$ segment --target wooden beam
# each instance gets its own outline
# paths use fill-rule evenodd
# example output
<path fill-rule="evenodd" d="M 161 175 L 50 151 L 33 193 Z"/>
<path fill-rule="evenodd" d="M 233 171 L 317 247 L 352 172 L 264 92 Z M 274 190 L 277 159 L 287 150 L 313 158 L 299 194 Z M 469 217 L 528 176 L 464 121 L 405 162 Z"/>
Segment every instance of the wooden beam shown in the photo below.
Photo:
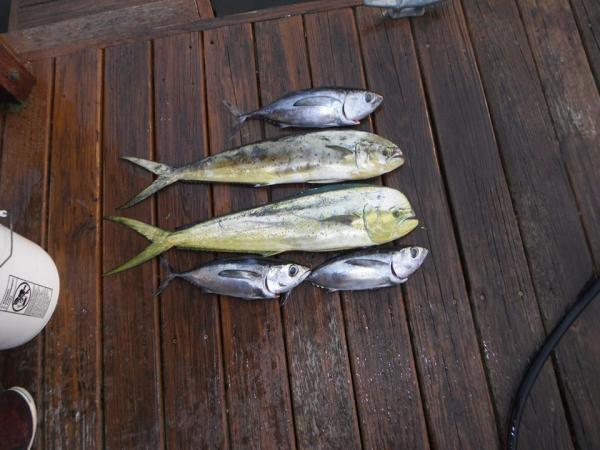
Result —
<path fill-rule="evenodd" d="M 20 61 L 16 54 L 3 36 L 0 36 L 0 101 L 17 102 L 23 102 L 29 95 L 35 83 L 35 78 L 22 61 Z"/>
<path fill-rule="evenodd" d="M 197 19 L 199 13 L 195 5 L 191 10 L 186 2 L 184 6 L 190 10 L 185 14 L 174 5 L 174 0 L 163 0 L 144 5 L 122 8 L 117 11 L 107 11 L 84 17 L 7 33 L 6 38 L 20 56 L 33 60 L 70 53 L 83 48 L 94 46 L 102 48 L 136 40 L 146 40 L 188 32 L 208 30 L 223 26 L 262 21 L 293 15 L 317 12 L 362 4 L 362 0 L 321 0 L 254 11 L 218 18 L 207 18 Z M 183 5 L 182 0 L 177 0 L 175 3 Z"/>

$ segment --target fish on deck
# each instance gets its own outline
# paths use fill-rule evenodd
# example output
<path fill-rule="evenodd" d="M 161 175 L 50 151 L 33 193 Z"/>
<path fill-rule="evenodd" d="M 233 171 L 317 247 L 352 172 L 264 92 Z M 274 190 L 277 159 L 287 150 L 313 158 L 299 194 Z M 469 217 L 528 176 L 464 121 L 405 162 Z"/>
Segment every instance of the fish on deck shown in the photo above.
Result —
<path fill-rule="evenodd" d="M 360 251 L 342 255 L 327 261 L 312 271 L 307 280 L 319 287 L 327 289 L 331 292 L 340 291 L 351 291 L 370 290 L 393 286 L 406 282 L 410 276 L 421 267 L 428 254 L 428 250 L 421 247 L 408 247 L 400 249 L 388 249 Z"/>
<path fill-rule="evenodd" d="M 294 263 L 273 259 L 247 256 L 237 258 L 221 259 L 210 262 L 188 271 L 182 272 L 175 272 L 165 259 L 161 257 L 161 263 L 166 275 L 155 295 L 160 295 L 174 279 L 180 278 L 208 293 L 229 296 L 247 300 L 255 300 L 280 298 L 280 303 L 284 304 L 293 289 L 303 282 L 310 272 L 310 268 Z"/>
<path fill-rule="evenodd" d="M 135 267 L 172 248 L 222 252 L 254 253 L 267 256 L 289 251 L 304 251 L 321 252 L 373 246 L 393 241 L 409 233 L 419 224 L 413 209 L 406 197 L 400 191 L 387 187 L 355 184 L 330 186 L 309 190 L 285 200 L 230 214 L 202 222 L 177 231 L 167 231 L 139 221 L 123 217 L 108 217 L 107 219 L 128 226 L 152 242 L 147 248 L 134 258 L 106 274 L 114 274 Z"/>
<path fill-rule="evenodd" d="M 235 117 L 235 122 L 232 137 L 248 119 L 262 119 L 273 123 L 282 128 L 290 127 L 311 128 L 324 128 L 359 125 L 360 121 L 377 109 L 384 99 L 381 95 L 361 89 L 347 88 L 322 87 L 302 90 L 292 92 L 257 110 L 245 113 L 241 111 L 235 106 L 224 100 L 225 105 Z"/>
<path fill-rule="evenodd" d="M 289 183 L 330 183 L 353 180 L 362 180 L 375 177 L 394 170 L 402 165 L 405 160 L 402 152 L 397 145 L 386 139 L 371 133 L 353 130 L 329 130 L 296 135 L 250 144 L 216 154 L 191 164 L 176 168 L 167 165 L 132 157 L 122 157 L 127 161 L 142 167 L 158 176 L 154 182 L 122 207 L 127 208 L 139 203 L 153 194 L 170 185 L 179 181 L 190 182 L 217 182 L 247 184 L 262 186 Z"/>

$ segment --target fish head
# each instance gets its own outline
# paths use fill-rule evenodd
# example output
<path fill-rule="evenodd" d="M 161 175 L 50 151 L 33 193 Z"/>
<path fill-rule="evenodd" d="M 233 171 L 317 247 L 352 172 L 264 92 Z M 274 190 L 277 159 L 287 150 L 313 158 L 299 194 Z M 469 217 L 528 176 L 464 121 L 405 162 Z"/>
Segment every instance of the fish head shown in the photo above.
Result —
<path fill-rule="evenodd" d="M 357 145 L 356 160 L 359 169 L 371 169 L 375 168 L 377 173 L 387 173 L 403 165 L 405 161 L 403 153 L 399 147 L 390 141 L 381 137 L 376 135 L 372 135 L 362 141 Z"/>
<path fill-rule="evenodd" d="M 343 108 L 344 116 L 355 124 L 357 124 L 364 118 L 370 114 L 379 107 L 383 100 L 382 96 L 373 92 L 361 90 L 351 91 L 346 95 Z"/>
<path fill-rule="evenodd" d="M 269 291 L 274 294 L 280 294 L 285 293 L 293 289 L 305 280 L 310 272 L 309 268 L 298 264 L 290 263 L 280 264 L 276 264 L 269 268 L 266 279 L 266 286 Z"/>
<path fill-rule="evenodd" d="M 419 223 L 412 208 L 403 194 L 393 189 L 386 189 L 386 194 L 387 198 L 380 199 L 381 206 L 374 207 L 371 205 L 367 205 L 363 213 L 363 217 L 365 228 L 371 240 L 374 244 L 380 244 L 393 241 L 406 235 L 416 228 Z"/>
<path fill-rule="evenodd" d="M 394 252 L 392 259 L 392 272 L 400 279 L 406 279 L 421 267 L 429 252 L 427 249 L 420 247 L 407 247 Z"/>

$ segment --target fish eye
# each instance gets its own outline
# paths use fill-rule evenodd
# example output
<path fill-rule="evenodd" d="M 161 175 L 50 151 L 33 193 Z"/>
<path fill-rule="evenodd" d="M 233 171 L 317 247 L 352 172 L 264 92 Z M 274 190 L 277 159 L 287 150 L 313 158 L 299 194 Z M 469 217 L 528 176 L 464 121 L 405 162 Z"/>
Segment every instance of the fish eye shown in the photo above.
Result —
<path fill-rule="evenodd" d="M 410 249 L 411 255 L 413 259 L 416 259 L 418 255 L 418 253 L 417 249 L 413 247 L 413 248 Z"/>
<path fill-rule="evenodd" d="M 397 219 L 400 218 L 401 214 L 399 210 L 394 210 L 392 214 L 393 214 L 393 217 Z"/>
<path fill-rule="evenodd" d="M 365 96 L 365 100 L 368 104 L 369 103 L 373 100 L 373 95 L 370 93 L 366 93 Z"/>
<path fill-rule="evenodd" d="M 297 267 L 292 265 L 289 269 L 288 272 L 291 277 L 292 277 L 296 276 L 298 272 L 298 268 Z"/>

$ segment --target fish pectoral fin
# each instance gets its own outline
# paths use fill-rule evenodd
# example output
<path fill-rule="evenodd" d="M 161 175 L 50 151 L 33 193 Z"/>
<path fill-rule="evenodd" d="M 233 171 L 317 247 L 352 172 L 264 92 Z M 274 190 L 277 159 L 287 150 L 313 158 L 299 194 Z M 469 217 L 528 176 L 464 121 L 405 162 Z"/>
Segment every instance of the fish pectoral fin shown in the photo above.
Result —
<path fill-rule="evenodd" d="M 340 289 L 326 288 L 325 288 L 327 292 L 331 294 L 332 293 L 338 292 L 339 290 Z"/>
<path fill-rule="evenodd" d="M 361 218 L 355 215 L 341 215 L 337 216 L 333 216 L 325 219 L 324 222 L 331 222 L 335 223 L 349 226 L 353 226 L 357 220 L 361 221 Z"/>
<path fill-rule="evenodd" d="M 218 275 L 225 278 L 239 279 L 254 280 L 262 278 L 261 274 L 257 272 L 246 270 L 238 270 L 231 269 L 227 270 L 220 271 Z"/>
<path fill-rule="evenodd" d="M 282 128 L 287 128 L 292 127 L 292 125 L 285 123 L 279 123 L 281 122 L 277 123 L 277 125 L 278 127 L 284 129 Z"/>
<path fill-rule="evenodd" d="M 337 150 L 345 152 L 354 153 L 354 150 L 343 146 L 337 145 L 326 145 L 326 149 L 327 148 L 334 150 Z"/>
<path fill-rule="evenodd" d="M 282 307 L 285 305 L 289 298 L 292 292 L 292 290 L 289 291 L 281 295 L 279 299 L 280 306 Z"/>
<path fill-rule="evenodd" d="M 361 259 L 355 259 L 346 261 L 346 264 L 359 267 L 370 268 L 380 267 L 385 266 L 387 267 L 389 264 L 385 262 L 379 260 L 363 258 Z"/>
<path fill-rule="evenodd" d="M 261 253 L 261 256 L 264 257 L 268 257 L 276 255 L 282 253 L 282 251 L 278 251 L 273 251 Z"/>
<path fill-rule="evenodd" d="M 293 106 L 301 107 L 306 106 L 318 107 L 329 106 L 333 103 L 341 101 L 333 97 L 325 96 L 316 96 L 312 97 L 309 97 L 296 101 Z"/>

